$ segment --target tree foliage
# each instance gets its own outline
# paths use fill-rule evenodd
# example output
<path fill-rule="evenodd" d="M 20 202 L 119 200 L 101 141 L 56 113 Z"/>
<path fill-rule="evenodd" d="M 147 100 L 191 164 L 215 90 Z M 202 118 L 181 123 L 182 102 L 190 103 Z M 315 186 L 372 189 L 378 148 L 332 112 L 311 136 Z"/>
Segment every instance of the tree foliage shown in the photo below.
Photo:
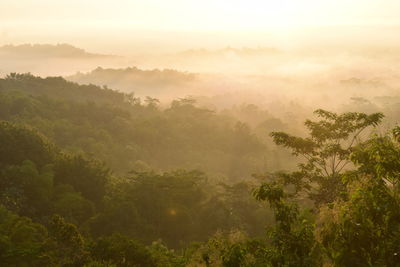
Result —
<path fill-rule="evenodd" d="M 341 179 L 341 173 L 350 162 L 350 156 L 354 146 L 360 138 L 362 133 L 369 127 L 377 126 L 383 118 L 383 114 L 379 113 L 369 114 L 351 112 L 339 114 L 323 110 L 316 110 L 315 113 L 320 119 L 319 121 L 306 120 L 305 125 L 309 132 L 310 136 L 305 138 L 301 137 L 293 136 L 283 132 L 274 132 L 270 134 L 276 144 L 289 148 L 295 156 L 301 156 L 305 159 L 304 163 L 299 164 L 299 170 L 289 174 L 282 175 L 282 179 L 285 184 L 291 184 L 295 186 L 296 193 L 304 192 L 314 201 L 317 206 L 334 201 L 344 189 L 344 185 Z"/>
<path fill-rule="evenodd" d="M 323 110 L 316 110 L 318 121 L 306 120 L 305 125 L 310 134 L 305 138 L 282 132 L 272 132 L 272 138 L 276 144 L 290 149 L 294 155 L 304 157 L 295 172 L 262 173 L 266 157 L 276 155 L 265 153 L 266 146 L 255 136 L 251 125 L 230 119 L 207 109 L 198 107 L 191 98 L 177 99 L 163 110 L 157 99 L 150 97 L 143 103 L 132 95 L 125 95 L 109 89 L 70 83 L 61 78 L 41 78 L 26 74 L 11 74 L 0 82 L 0 118 L 6 121 L 0 121 L 0 261 L 2 266 L 267 266 L 398 266 L 400 251 L 400 159 L 399 126 L 384 135 L 370 134 L 368 130 L 378 126 L 383 119 L 382 113 L 367 114 L 352 112 L 338 114 Z M 238 179 L 252 171 L 258 172 L 252 180 Z M 210 178 L 209 173 L 231 178 L 218 180 Z M 249 115 L 259 112 L 253 107 L 246 106 Z M 186 170 L 196 165 L 201 170 Z M 284 127 L 275 120 L 274 125 Z M 268 129 L 268 124 L 258 130 Z"/>

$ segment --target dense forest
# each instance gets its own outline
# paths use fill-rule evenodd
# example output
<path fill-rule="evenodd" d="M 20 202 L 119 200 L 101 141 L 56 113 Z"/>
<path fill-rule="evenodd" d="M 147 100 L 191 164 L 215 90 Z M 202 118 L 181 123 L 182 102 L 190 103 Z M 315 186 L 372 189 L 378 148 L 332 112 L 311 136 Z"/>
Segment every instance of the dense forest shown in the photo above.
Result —
<path fill-rule="evenodd" d="M 276 165 L 279 160 L 288 157 L 288 153 L 271 147 L 267 148 L 266 142 L 244 122 L 238 121 L 233 114 L 240 113 L 236 111 L 220 113 L 205 108 L 197 107 L 194 99 L 186 98 L 174 100 L 165 108 L 160 108 L 158 99 L 147 97 L 143 100 L 131 94 L 126 94 L 92 85 L 80 85 L 66 81 L 59 77 L 40 78 L 27 74 L 11 74 L 6 78 L 0 80 L 1 119 L 28 124 L 38 129 L 55 144 L 70 152 L 84 153 L 104 161 L 115 171 L 124 173 L 132 169 L 141 170 L 155 169 L 167 171 L 180 168 L 201 170 L 224 179 L 233 180 L 249 176 L 254 172 L 263 171 L 267 165 Z M 270 116 L 262 120 L 256 129 L 260 132 L 280 121 Z M 275 155 L 275 159 L 268 160 L 267 154 Z M 241 113 L 243 114 L 251 108 L 247 108 Z"/>
<path fill-rule="evenodd" d="M 305 121 L 300 136 L 291 134 L 292 129 L 279 119 L 252 106 L 218 111 L 199 106 L 192 98 L 177 99 L 164 107 L 157 98 L 143 98 L 94 85 L 80 85 L 58 77 L 43 78 L 27 74 L 12 73 L 0 80 L 0 262 L 5 266 L 388 266 L 397 266 L 400 261 L 400 183 L 400 129 L 395 126 L 385 132 L 378 128 L 385 118 L 383 113 L 344 112 L 338 113 L 316 109 L 313 118 Z M 362 99 L 354 99 L 358 110 L 372 104 Z M 258 114 L 263 119 L 256 119 L 250 114 Z"/>

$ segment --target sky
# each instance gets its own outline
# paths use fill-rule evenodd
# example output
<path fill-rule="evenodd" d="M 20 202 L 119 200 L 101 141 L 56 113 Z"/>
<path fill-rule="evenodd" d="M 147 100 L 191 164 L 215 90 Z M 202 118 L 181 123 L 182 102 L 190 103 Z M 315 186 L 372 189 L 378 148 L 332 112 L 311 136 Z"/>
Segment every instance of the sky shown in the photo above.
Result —
<path fill-rule="evenodd" d="M 55 42 L 72 41 L 77 39 L 81 41 L 90 39 L 98 41 L 106 35 L 117 40 L 123 40 L 126 35 L 142 34 L 146 32 L 156 32 L 160 33 L 173 32 L 205 33 L 216 32 L 241 35 L 251 33 L 278 32 L 288 34 L 293 33 L 304 27 L 348 26 L 393 25 L 400 24 L 400 0 L 254 0 L 120 0 L 0 0 L 0 43 L 19 42 Z M 142 38 L 155 38 L 153 34 Z"/>

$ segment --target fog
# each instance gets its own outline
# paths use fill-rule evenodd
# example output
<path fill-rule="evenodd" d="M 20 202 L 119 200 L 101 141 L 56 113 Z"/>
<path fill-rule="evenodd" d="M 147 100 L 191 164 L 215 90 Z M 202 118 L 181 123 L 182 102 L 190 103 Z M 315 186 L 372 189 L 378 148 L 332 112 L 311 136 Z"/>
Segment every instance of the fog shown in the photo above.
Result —
<path fill-rule="evenodd" d="M 185 266 L 398 266 L 400 231 L 400 0 L 229 0 L 145 0 L 0 0 L 0 266 L 141 266 L 146 267 Z"/>
<path fill-rule="evenodd" d="M 399 37 L 395 34 L 399 28 L 392 26 L 373 26 L 305 28 L 303 32 L 294 33 L 284 39 L 280 36 L 272 35 L 258 43 L 255 39 L 243 38 L 245 46 L 239 46 L 240 35 L 228 34 L 212 39 L 213 34 L 189 33 L 193 40 L 185 41 L 182 33 L 169 36 L 165 33 L 154 40 L 135 36 L 136 47 L 121 44 L 122 40 L 105 40 L 106 43 L 114 42 L 110 49 L 96 49 L 95 46 L 77 47 L 71 44 L 9 44 L 0 48 L 0 58 L 2 62 L 0 72 L 3 76 L 11 72 L 23 73 L 27 72 L 44 77 L 49 76 L 63 76 L 69 80 L 84 84 L 92 83 L 135 95 L 142 98 L 149 96 L 157 98 L 164 104 L 181 97 L 190 97 L 196 99 L 200 104 L 216 110 L 221 110 L 244 104 L 255 104 L 277 116 L 288 111 L 283 106 L 293 102 L 309 111 L 316 108 L 339 109 L 351 104 L 354 98 L 372 101 L 386 97 L 397 97 L 400 79 L 398 71 L 400 63 Z M 131 37 L 126 37 L 126 43 L 133 44 Z M 175 40 L 176 46 L 171 48 Z M 223 46 L 224 36 L 226 42 Z"/>

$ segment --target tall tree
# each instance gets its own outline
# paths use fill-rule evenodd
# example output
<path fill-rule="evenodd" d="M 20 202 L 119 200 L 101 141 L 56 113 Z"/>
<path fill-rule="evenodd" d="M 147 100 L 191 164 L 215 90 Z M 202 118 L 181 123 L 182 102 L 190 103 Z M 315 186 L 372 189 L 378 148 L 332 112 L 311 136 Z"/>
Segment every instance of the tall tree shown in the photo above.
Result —
<path fill-rule="evenodd" d="M 384 117 L 382 113 L 375 113 L 368 115 L 363 113 L 351 112 L 339 114 L 319 109 L 314 112 L 321 119 L 317 121 L 306 120 L 305 125 L 309 132 L 309 136 L 304 138 L 290 135 L 284 132 L 272 132 L 271 135 L 275 143 L 290 149 L 295 156 L 301 156 L 305 159 L 304 163 L 299 164 L 299 170 L 288 174 L 281 174 L 283 184 L 287 185 L 290 184 L 295 186 L 295 194 L 302 192 L 307 194 L 307 197 L 311 198 L 317 206 L 334 201 L 344 189 L 341 174 L 350 163 L 350 154 L 360 138 L 362 133 L 368 128 L 377 126 Z"/>

